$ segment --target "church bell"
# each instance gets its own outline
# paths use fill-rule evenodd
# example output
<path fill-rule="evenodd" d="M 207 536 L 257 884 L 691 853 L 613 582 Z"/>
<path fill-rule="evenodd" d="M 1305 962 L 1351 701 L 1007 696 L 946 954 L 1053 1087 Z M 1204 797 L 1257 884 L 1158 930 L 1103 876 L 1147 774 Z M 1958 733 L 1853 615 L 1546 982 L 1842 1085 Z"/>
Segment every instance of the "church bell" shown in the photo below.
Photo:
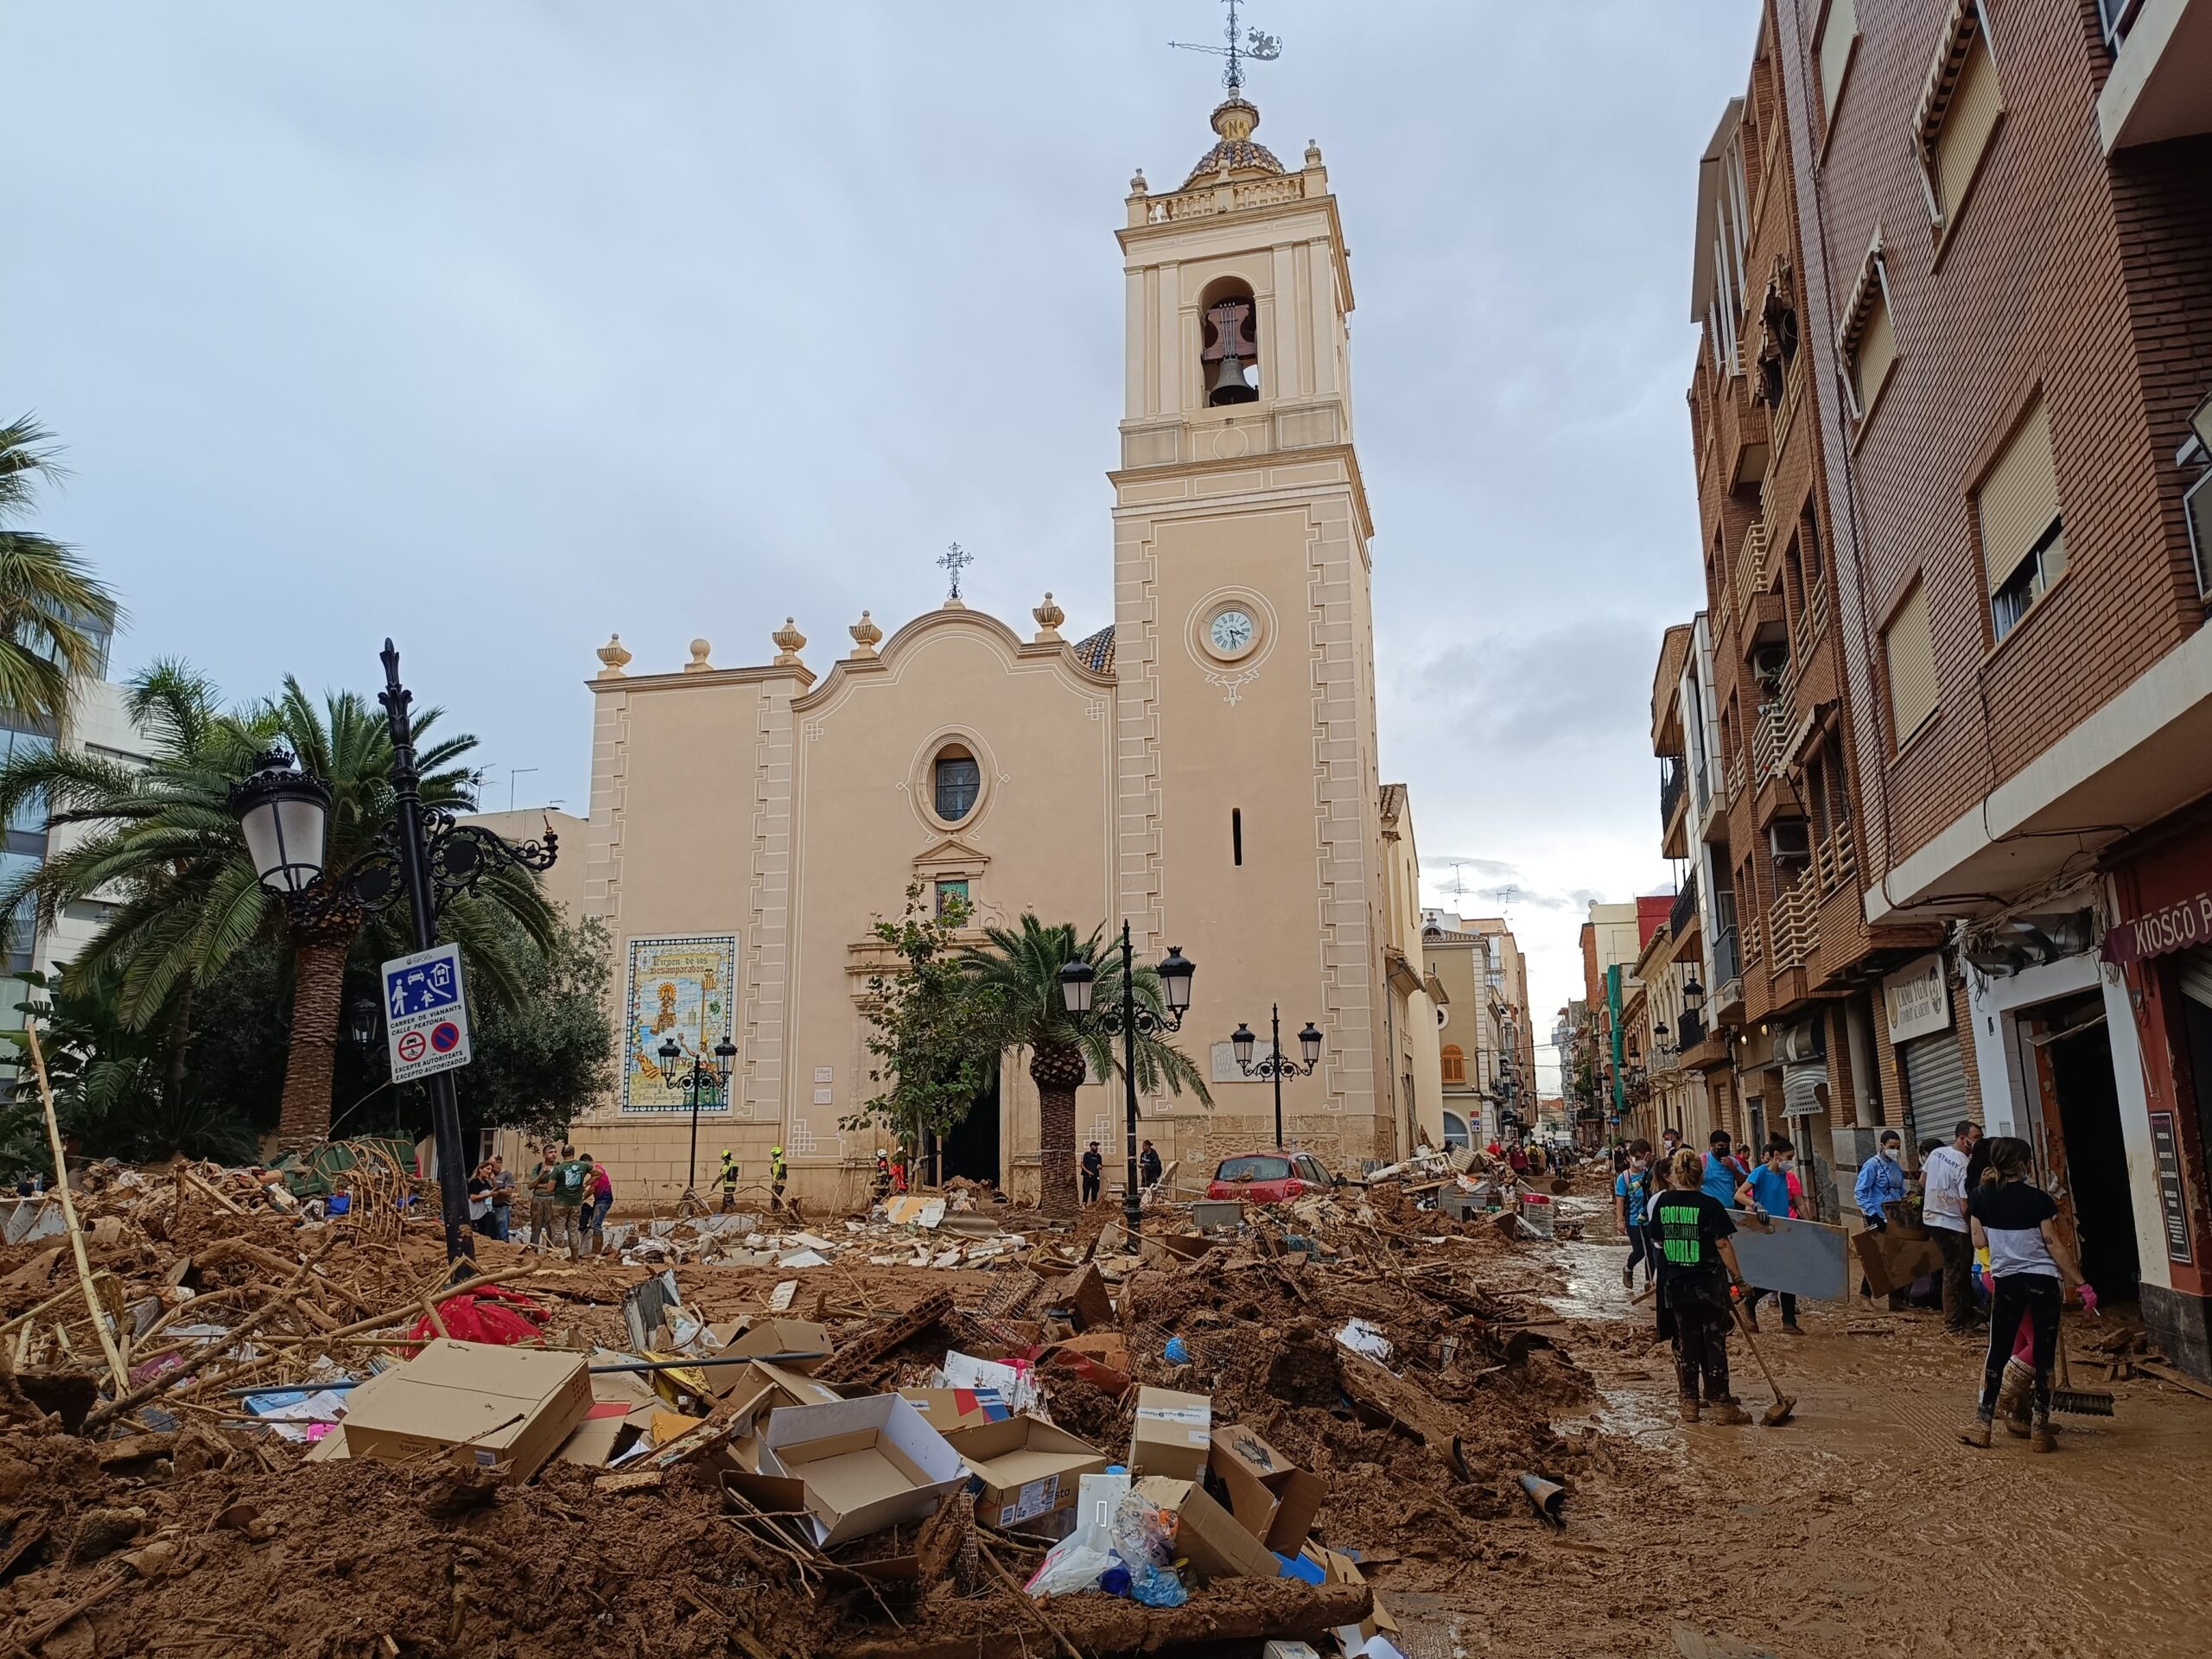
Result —
<path fill-rule="evenodd" d="M 1244 380 L 1242 360 L 1232 351 L 1222 358 L 1208 399 L 1210 407 L 1256 401 L 1258 392 Z"/>

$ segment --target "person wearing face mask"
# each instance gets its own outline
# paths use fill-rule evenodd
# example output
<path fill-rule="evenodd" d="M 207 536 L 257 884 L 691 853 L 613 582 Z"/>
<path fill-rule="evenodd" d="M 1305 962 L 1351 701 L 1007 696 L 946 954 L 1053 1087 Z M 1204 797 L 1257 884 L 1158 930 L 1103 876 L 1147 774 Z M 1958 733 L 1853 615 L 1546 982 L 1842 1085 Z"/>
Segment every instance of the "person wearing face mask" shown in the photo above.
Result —
<path fill-rule="evenodd" d="M 1623 1274 L 1624 1288 L 1633 1289 L 1635 1270 L 1639 1261 L 1644 1262 L 1648 1284 L 1656 1279 L 1658 1256 L 1647 1237 L 1644 1225 L 1651 1190 L 1649 1142 L 1639 1137 L 1626 1147 L 1626 1164 L 1617 1176 L 1615 1186 L 1617 1222 L 1630 1244 L 1630 1255 Z"/>
<path fill-rule="evenodd" d="M 1738 1192 L 1746 1177 L 1746 1172 L 1732 1154 L 1732 1138 L 1726 1130 L 1715 1129 L 1709 1137 L 1709 1149 L 1702 1163 L 1701 1190 L 1726 1207 L 1738 1205 Z"/>
<path fill-rule="evenodd" d="M 1901 1138 L 1894 1129 L 1885 1129 L 1879 1138 L 1879 1154 L 1861 1166 L 1854 1185 L 1853 1198 L 1868 1230 L 1878 1233 L 1885 1231 L 1889 1222 L 1885 1207 L 1888 1203 L 1906 1198 L 1907 1178 L 1901 1163 Z M 1903 1288 L 1890 1291 L 1887 1303 L 1892 1311 L 1903 1310 L 1908 1303 Z M 1862 1278 L 1861 1294 L 1871 1294 L 1871 1286 Z"/>
<path fill-rule="evenodd" d="M 1788 1217 L 1795 1212 L 1791 1201 L 1789 1166 L 1794 1156 L 1794 1146 L 1785 1138 L 1777 1135 L 1770 1137 L 1764 1159 L 1741 1184 L 1735 1195 L 1737 1201 L 1759 1213 Z M 1745 1303 L 1745 1323 L 1751 1330 L 1757 1332 L 1756 1309 L 1760 1300 L 1770 1294 L 1778 1295 L 1783 1312 L 1783 1331 L 1794 1335 L 1803 1334 L 1796 1315 L 1796 1297 L 1789 1292 L 1773 1293 L 1753 1287 Z"/>

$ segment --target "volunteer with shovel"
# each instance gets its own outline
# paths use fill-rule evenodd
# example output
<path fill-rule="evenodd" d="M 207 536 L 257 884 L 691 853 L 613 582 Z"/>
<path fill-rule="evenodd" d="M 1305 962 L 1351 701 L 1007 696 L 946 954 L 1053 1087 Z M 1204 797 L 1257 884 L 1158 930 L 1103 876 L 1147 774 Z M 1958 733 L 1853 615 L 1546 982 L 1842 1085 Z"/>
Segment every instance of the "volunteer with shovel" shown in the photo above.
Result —
<path fill-rule="evenodd" d="M 1676 1359 L 1681 1421 L 1700 1421 L 1700 1383 L 1703 1390 L 1702 1408 L 1707 1421 L 1727 1425 L 1748 1424 L 1751 1420 L 1731 1392 L 1726 1344 L 1732 1316 L 1731 1287 L 1742 1281 L 1731 1237 L 1736 1229 L 1726 1205 L 1701 1189 L 1706 1161 L 1698 1153 L 1686 1149 L 1678 1154 L 1672 1173 L 1675 1185 L 1658 1198 L 1653 1211 L 1662 1266 L 1662 1296 L 1676 1325 Z"/>
<path fill-rule="evenodd" d="M 2006 1136 L 1988 1139 L 1988 1164 L 1968 1202 L 1972 1241 L 1989 1250 L 1993 1286 L 1988 1349 L 1976 1421 L 1961 1436 L 1967 1445 L 1986 1449 L 2004 1380 L 2004 1370 L 2023 1319 L 2032 1326 L 2032 1451 L 2045 1453 L 2056 1449 L 2050 1425 L 2052 1371 L 2058 1342 L 2061 1308 L 2067 1287 L 2079 1287 L 2084 1306 L 2094 1313 L 2097 1297 L 2084 1281 L 2073 1255 L 2056 1230 L 2056 1201 L 2029 1179 L 2033 1151 L 2025 1140 Z"/>

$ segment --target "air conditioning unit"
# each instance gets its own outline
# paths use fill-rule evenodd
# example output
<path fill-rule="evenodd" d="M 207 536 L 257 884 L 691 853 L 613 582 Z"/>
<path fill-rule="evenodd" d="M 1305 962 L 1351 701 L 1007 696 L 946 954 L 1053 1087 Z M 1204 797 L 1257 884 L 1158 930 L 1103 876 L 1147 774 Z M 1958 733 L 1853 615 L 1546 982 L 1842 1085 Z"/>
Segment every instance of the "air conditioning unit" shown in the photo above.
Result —
<path fill-rule="evenodd" d="M 1785 644 L 1777 643 L 1759 646 L 1753 654 L 1754 674 L 1764 686 L 1771 690 L 1777 687 L 1789 663 L 1789 649 Z"/>
<path fill-rule="evenodd" d="M 1782 1057 L 1785 1063 L 1798 1064 L 1821 1062 L 1825 1060 L 1825 1020 L 1815 1019 L 1789 1026 L 1783 1033 Z"/>
<path fill-rule="evenodd" d="M 1809 863 L 1812 855 L 1809 822 L 1802 818 L 1777 818 L 1770 824 L 1768 830 L 1770 858 L 1777 865 Z"/>

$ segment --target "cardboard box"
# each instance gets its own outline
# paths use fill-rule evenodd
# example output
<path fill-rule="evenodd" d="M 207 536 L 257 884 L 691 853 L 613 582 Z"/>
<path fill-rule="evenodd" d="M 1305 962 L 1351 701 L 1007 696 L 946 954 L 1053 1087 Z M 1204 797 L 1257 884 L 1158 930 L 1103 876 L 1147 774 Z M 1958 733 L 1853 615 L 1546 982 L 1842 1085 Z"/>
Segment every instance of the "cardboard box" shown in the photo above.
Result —
<path fill-rule="evenodd" d="M 1227 1491 L 1234 1516 L 1256 1538 L 1279 1554 L 1294 1555 L 1301 1549 L 1327 1491 L 1326 1482 L 1280 1454 L 1250 1428 L 1226 1425 L 1211 1431 L 1210 1465 Z"/>
<path fill-rule="evenodd" d="M 743 1472 L 759 1472 L 760 1433 L 772 1413 L 784 1408 L 832 1403 L 843 1397 L 830 1386 L 766 1362 L 756 1361 L 747 1366 L 720 1368 L 733 1372 L 739 1380 L 724 1395 L 737 1402 L 735 1412 L 738 1426 L 735 1436 L 721 1449 L 723 1465 Z M 800 1507 L 794 1496 L 790 1508 Z"/>
<path fill-rule="evenodd" d="M 1203 1477 L 1211 1452 L 1211 1396 L 1141 1386 L 1128 1465 L 1133 1476 L 1155 1475 L 1194 1482 Z"/>
<path fill-rule="evenodd" d="M 748 1321 L 744 1330 L 723 1347 L 724 1354 L 763 1357 L 791 1355 L 798 1357 L 772 1361 L 788 1370 L 803 1374 L 812 1372 L 830 1358 L 833 1347 L 826 1327 L 812 1322 L 778 1316 Z M 716 1367 L 709 1370 L 735 1370 L 741 1368 Z"/>
<path fill-rule="evenodd" d="M 900 1396 L 912 1404 L 931 1427 L 948 1437 L 960 1430 L 1008 1421 L 1014 1414 L 995 1389 L 912 1388 L 899 1390 Z"/>
<path fill-rule="evenodd" d="M 732 1475 L 740 1490 L 781 1503 L 795 1495 L 810 1516 L 816 1545 L 825 1548 L 904 1522 L 925 1519 L 967 1478 L 961 1456 L 909 1403 L 896 1395 L 878 1395 L 810 1406 L 778 1408 L 758 1436 L 759 1476 Z"/>
<path fill-rule="evenodd" d="M 1872 1294 L 1882 1297 L 1907 1288 L 1922 1275 L 1941 1272 L 1942 1260 L 1940 1244 L 1924 1230 L 1892 1227 L 1885 1231 L 1864 1230 L 1851 1236 L 1853 1250 Z"/>
<path fill-rule="evenodd" d="M 1338 1626 L 1333 1633 L 1346 1656 L 1364 1656 L 1379 1642 L 1390 1652 L 1397 1651 L 1396 1642 L 1402 1632 L 1398 1624 L 1376 1595 L 1368 1617 L 1357 1625 Z M 1323 1563 L 1325 1584 L 1363 1584 L 1367 1582 L 1356 1562 L 1346 1554 L 1310 1545 L 1305 1553 L 1307 1558 Z"/>
<path fill-rule="evenodd" d="M 413 1360 L 375 1376 L 353 1391 L 346 1414 L 348 1455 L 397 1461 L 466 1445 L 496 1464 L 512 1465 L 511 1481 L 525 1481 L 547 1461 L 591 1409 L 594 1397 L 583 1354 L 468 1343 L 441 1338 L 426 1344 Z"/>
<path fill-rule="evenodd" d="M 1116 1315 L 1111 1294 L 1096 1262 L 1082 1264 L 1074 1273 L 1041 1287 L 1036 1306 L 1066 1313 L 1077 1332 L 1115 1327 Z"/>
<path fill-rule="evenodd" d="M 1196 1480 L 1148 1477 L 1135 1480 L 1132 1489 L 1177 1519 L 1173 1548 L 1177 1558 L 1186 1560 L 1198 1582 L 1225 1577 L 1275 1578 L 1281 1575 L 1281 1565 L 1272 1553 L 1209 1497 Z"/>
<path fill-rule="evenodd" d="M 1026 1528 L 1074 1504 L 1082 1475 L 1104 1472 L 1112 1459 L 1081 1439 L 1039 1418 L 1023 1415 L 959 1430 L 946 1437 L 982 1484 L 977 1513 L 989 1524 L 1004 1529 Z"/>
<path fill-rule="evenodd" d="M 646 1428 L 652 1415 L 664 1408 L 648 1380 L 649 1373 L 608 1373 L 589 1376 L 593 1402 L 585 1418 L 562 1444 L 556 1455 L 560 1461 L 604 1468 Z M 624 1356 L 601 1349 L 591 1356 L 594 1363 L 620 1363 Z"/>

